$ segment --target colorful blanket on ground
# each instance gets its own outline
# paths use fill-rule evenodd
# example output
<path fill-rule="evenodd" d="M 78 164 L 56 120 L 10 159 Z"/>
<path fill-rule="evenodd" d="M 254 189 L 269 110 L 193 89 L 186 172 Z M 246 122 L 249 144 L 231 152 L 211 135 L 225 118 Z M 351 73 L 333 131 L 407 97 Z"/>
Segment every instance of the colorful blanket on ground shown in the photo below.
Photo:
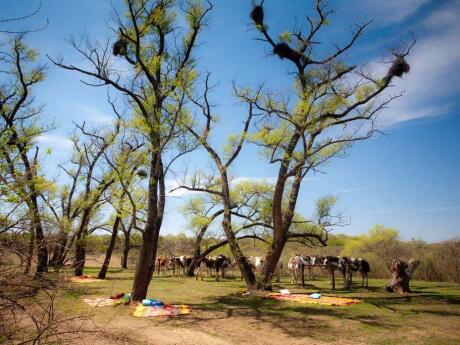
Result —
<path fill-rule="evenodd" d="M 295 302 L 309 304 L 316 304 L 334 306 L 345 306 L 359 303 L 362 301 L 356 299 L 336 297 L 326 296 L 322 296 L 316 299 L 311 297 L 307 294 L 284 294 L 274 293 L 267 296 L 277 300 Z"/>
<path fill-rule="evenodd" d="M 72 277 L 70 279 L 71 282 L 78 283 L 88 283 L 101 281 L 100 279 L 96 279 L 90 276 L 84 275 L 80 276 Z"/>
<path fill-rule="evenodd" d="M 119 299 L 112 299 L 109 297 L 99 297 L 97 298 L 84 298 L 82 299 L 83 301 L 91 306 L 96 307 L 100 307 L 104 306 L 120 304 L 121 303 Z"/>
<path fill-rule="evenodd" d="M 191 312 L 191 308 L 186 305 L 174 305 L 152 306 L 145 306 L 140 303 L 136 307 L 135 311 L 133 312 L 133 316 L 138 317 L 147 317 L 166 316 L 170 317 L 188 314 Z"/>

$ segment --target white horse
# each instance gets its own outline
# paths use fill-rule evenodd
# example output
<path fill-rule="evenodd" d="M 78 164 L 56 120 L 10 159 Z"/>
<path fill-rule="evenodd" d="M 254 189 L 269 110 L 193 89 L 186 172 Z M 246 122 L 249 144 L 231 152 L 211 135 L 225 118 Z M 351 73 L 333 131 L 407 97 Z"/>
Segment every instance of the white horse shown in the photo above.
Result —
<path fill-rule="evenodd" d="M 266 258 L 264 257 L 256 256 L 252 256 L 247 258 L 248 263 L 252 266 L 254 272 L 261 273 L 264 267 L 266 262 Z M 283 265 L 281 258 L 277 263 L 275 268 L 276 282 L 280 282 L 281 272 Z"/>
<path fill-rule="evenodd" d="M 291 281 L 292 285 L 298 282 L 298 276 L 302 267 L 303 260 L 300 254 L 295 254 L 295 256 L 291 257 L 288 262 L 288 269 L 290 273 Z"/>

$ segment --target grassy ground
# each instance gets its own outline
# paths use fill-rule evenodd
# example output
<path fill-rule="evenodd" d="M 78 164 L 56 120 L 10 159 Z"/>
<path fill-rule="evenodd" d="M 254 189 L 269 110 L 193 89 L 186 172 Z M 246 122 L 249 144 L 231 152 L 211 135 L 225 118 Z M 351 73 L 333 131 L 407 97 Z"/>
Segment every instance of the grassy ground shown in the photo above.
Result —
<path fill-rule="evenodd" d="M 133 306 L 122 306 L 93 308 L 95 324 L 103 327 L 110 338 L 92 343 L 109 344 L 193 344 L 351 344 L 460 344 L 460 286 L 446 283 L 412 282 L 413 293 L 405 295 L 388 294 L 382 288 L 386 282 L 382 280 L 369 280 L 369 289 L 360 288 L 356 282 L 350 291 L 341 290 L 341 281 L 336 292 L 330 291 L 327 281 L 321 280 L 313 281 L 304 289 L 290 285 L 287 277 L 279 284 L 275 284 L 274 289 L 287 288 L 292 292 L 320 292 L 324 294 L 357 298 L 363 300 L 360 304 L 344 307 L 333 307 L 282 302 L 253 295 L 242 295 L 245 285 L 238 279 L 230 279 L 219 282 L 209 278 L 203 283 L 192 278 L 161 276 L 155 276 L 150 286 L 148 297 L 159 299 L 167 303 L 190 304 L 194 313 L 183 317 L 172 319 L 159 318 L 139 319 L 131 316 Z M 130 292 L 133 272 L 128 270 L 111 269 L 105 281 L 83 284 L 73 284 L 72 289 L 63 296 L 60 305 L 61 310 L 74 314 L 89 311 L 90 307 L 80 301 L 83 296 L 100 296 L 123 292 Z M 84 273 L 93 275 L 98 271 L 89 267 Z"/>

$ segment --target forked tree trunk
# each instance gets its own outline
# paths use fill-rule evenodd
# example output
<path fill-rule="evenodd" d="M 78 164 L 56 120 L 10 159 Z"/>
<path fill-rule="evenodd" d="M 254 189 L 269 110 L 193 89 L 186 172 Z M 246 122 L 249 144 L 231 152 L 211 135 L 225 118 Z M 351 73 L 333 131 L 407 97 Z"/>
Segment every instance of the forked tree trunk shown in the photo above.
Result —
<path fill-rule="evenodd" d="M 110 242 L 106 252 L 105 258 L 102 266 L 99 272 L 98 277 L 100 279 L 104 279 L 106 278 L 106 274 L 109 266 L 112 254 L 115 247 L 117 237 L 118 233 L 118 229 L 121 219 L 120 215 L 119 217 L 118 215 L 115 219 L 113 226 L 112 231 Z"/>
<path fill-rule="evenodd" d="M 392 276 L 391 280 L 386 286 L 386 290 L 390 292 L 403 293 L 407 292 L 411 292 L 409 285 L 411 279 L 415 271 L 418 267 L 421 261 L 412 259 L 407 262 L 401 260 L 393 259 L 390 269 Z"/>

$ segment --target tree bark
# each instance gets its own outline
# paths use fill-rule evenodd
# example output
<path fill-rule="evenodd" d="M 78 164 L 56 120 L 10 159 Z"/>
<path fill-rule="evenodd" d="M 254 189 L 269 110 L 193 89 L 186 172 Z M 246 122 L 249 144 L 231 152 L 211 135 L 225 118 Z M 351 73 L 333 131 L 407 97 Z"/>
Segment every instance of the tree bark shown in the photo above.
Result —
<path fill-rule="evenodd" d="M 81 235 L 77 237 L 76 246 L 75 257 L 73 267 L 74 265 L 74 274 L 75 276 L 79 276 L 83 275 L 84 265 L 85 267 L 86 251 L 86 246 L 87 234 L 85 230 Z"/>
<path fill-rule="evenodd" d="M 35 275 L 39 276 L 43 273 L 48 271 L 48 251 L 43 231 L 40 213 L 38 206 L 38 194 L 36 189 L 35 180 L 36 173 L 30 163 L 26 152 L 24 148 L 21 148 L 21 145 L 17 145 L 21 155 L 21 158 L 23 162 L 27 178 L 30 196 L 30 201 L 27 203 L 29 208 L 32 222 L 32 227 L 35 232 L 35 237 L 37 249 L 37 266 Z"/>
<path fill-rule="evenodd" d="M 147 222 L 143 234 L 143 239 L 139 253 L 133 285 L 131 297 L 133 301 L 140 301 L 146 298 L 149 285 L 153 275 L 157 248 L 164 208 L 165 200 L 165 193 L 163 169 L 160 154 L 152 150 L 151 166 L 148 193 Z"/>
<path fill-rule="evenodd" d="M 224 211 L 222 223 L 223 229 L 227 238 L 230 249 L 246 283 L 248 290 L 255 290 L 257 286 L 256 278 L 252 270 L 252 268 L 246 259 L 239 245 L 234 232 L 233 231 L 231 223 L 231 206 L 230 189 L 229 189 L 227 172 L 220 166 L 220 170 L 222 182 L 222 190 Z"/>
<path fill-rule="evenodd" d="M 207 228 L 207 226 L 201 228 L 195 240 L 194 249 L 194 253 L 192 261 L 188 267 L 186 273 L 187 276 L 192 277 L 194 276 L 194 274 L 196 266 L 200 261 L 202 256 L 201 253 L 201 245 L 202 239 Z"/>
<path fill-rule="evenodd" d="M 33 204 L 32 214 L 35 231 L 35 235 L 37 248 L 37 261 L 36 276 L 40 276 L 43 273 L 48 271 L 48 251 L 45 239 L 41 222 L 41 218 L 39 212 L 37 199 L 34 194 L 32 197 L 32 206 Z"/>
<path fill-rule="evenodd" d="M 29 241 L 28 254 L 26 262 L 26 265 L 24 270 L 24 274 L 29 274 L 32 262 L 34 250 L 35 240 L 34 231 L 32 227 L 30 230 L 30 237 Z"/>
<path fill-rule="evenodd" d="M 117 237 L 118 233 L 118 229 L 121 219 L 120 215 L 119 217 L 118 215 L 115 219 L 113 226 L 112 231 L 110 242 L 106 252 L 106 256 L 105 257 L 104 262 L 99 272 L 98 277 L 100 279 L 104 279 L 106 278 L 106 274 L 109 266 L 112 254 L 115 247 Z"/>
<path fill-rule="evenodd" d="M 201 258 L 201 251 L 199 248 L 198 251 L 195 247 L 193 258 L 189 266 L 187 267 L 186 276 L 191 277 L 193 277 L 195 273 L 195 269 L 198 263 L 200 262 Z"/>
<path fill-rule="evenodd" d="M 123 251 L 121 259 L 121 266 L 123 269 L 127 269 L 128 267 L 128 257 L 130 249 L 130 231 L 126 232 L 124 232 L 124 240 Z"/>
<path fill-rule="evenodd" d="M 68 235 L 62 228 L 58 236 L 57 242 L 54 246 L 53 248 L 53 252 L 50 260 L 49 265 L 54 267 L 58 269 L 63 265 L 65 249 L 67 244 L 68 239 Z"/>
<path fill-rule="evenodd" d="M 73 264 L 74 268 L 74 275 L 79 276 L 83 275 L 84 265 L 85 267 L 86 249 L 86 242 L 88 234 L 88 225 L 90 217 L 90 211 L 88 207 L 83 213 L 79 229 L 76 235 L 76 249 L 75 256 Z"/>
<path fill-rule="evenodd" d="M 280 167 L 274 193 L 272 210 L 273 224 L 273 241 L 262 272 L 262 280 L 258 287 L 259 289 L 272 291 L 272 277 L 288 238 L 288 233 L 292 222 L 302 179 L 301 171 L 296 174 L 290 190 L 288 203 L 283 214 L 283 198 L 286 182 L 287 162 Z M 291 155 L 300 137 L 294 135 L 290 143 L 287 154 Z"/>

